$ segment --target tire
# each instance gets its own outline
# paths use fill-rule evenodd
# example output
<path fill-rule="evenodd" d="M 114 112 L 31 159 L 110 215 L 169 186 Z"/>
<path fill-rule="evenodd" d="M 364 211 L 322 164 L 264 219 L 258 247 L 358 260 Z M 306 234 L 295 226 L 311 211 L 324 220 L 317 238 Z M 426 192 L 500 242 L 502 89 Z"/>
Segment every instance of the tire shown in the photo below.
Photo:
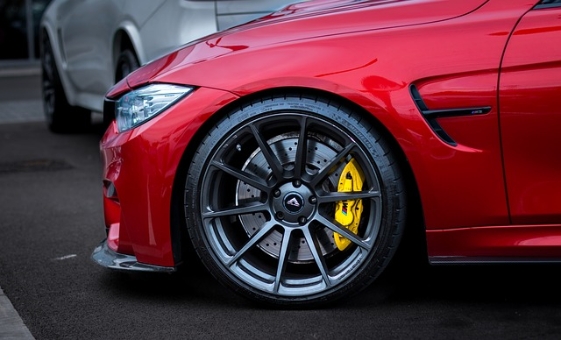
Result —
<path fill-rule="evenodd" d="M 139 68 L 139 63 L 135 53 L 128 49 L 124 49 L 119 55 L 117 59 L 115 71 L 115 83 L 123 79 L 129 74 L 138 68 Z"/>
<path fill-rule="evenodd" d="M 91 111 L 80 107 L 70 105 L 67 100 L 58 72 L 51 44 L 47 34 L 44 34 L 42 41 L 41 63 L 42 67 L 42 88 L 43 104 L 46 121 L 48 127 L 52 132 L 61 133 L 82 132 L 88 130 L 91 125 Z"/>
<path fill-rule="evenodd" d="M 324 99 L 288 94 L 255 101 L 230 113 L 213 127 L 201 142 L 188 170 L 185 187 L 185 213 L 187 228 L 195 249 L 205 266 L 221 283 L 253 301 L 279 307 L 317 307 L 349 297 L 365 288 L 381 274 L 394 254 L 404 230 L 406 196 L 399 169 L 388 145 L 376 130 L 356 114 Z M 341 225 L 335 216 L 343 199 L 353 203 L 362 202 L 362 212 L 355 220 L 360 221 L 357 232 L 353 233 Z M 339 192 L 339 181 L 345 178 L 346 166 L 352 159 L 362 174 L 363 186 L 354 192 Z M 342 249 L 338 248 L 336 237 L 349 243 Z"/>

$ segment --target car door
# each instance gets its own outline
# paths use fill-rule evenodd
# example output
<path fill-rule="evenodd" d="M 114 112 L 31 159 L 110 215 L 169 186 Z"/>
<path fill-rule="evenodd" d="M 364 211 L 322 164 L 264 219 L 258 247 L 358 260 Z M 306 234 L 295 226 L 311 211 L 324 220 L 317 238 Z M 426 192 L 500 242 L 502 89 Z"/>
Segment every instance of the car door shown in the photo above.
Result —
<path fill-rule="evenodd" d="M 500 106 L 500 117 L 506 185 L 512 224 L 561 224 L 561 0 L 550 0 L 541 2 L 523 16 L 510 37 L 503 59 L 499 84 Z"/>
<path fill-rule="evenodd" d="M 60 8 L 57 19 L 60 24 L 59 32 L 62 42 L 66 63 L 66 72 L 73 86 L 81 93 L 88 93 L 103 94 L 113 82 L 113 76 L 111 60 L 111 46 L 112 30 L 114 30 L 115 16 L 119 14 L 118 2 L 106 0 L 71 0 L 64 3 Z"/>

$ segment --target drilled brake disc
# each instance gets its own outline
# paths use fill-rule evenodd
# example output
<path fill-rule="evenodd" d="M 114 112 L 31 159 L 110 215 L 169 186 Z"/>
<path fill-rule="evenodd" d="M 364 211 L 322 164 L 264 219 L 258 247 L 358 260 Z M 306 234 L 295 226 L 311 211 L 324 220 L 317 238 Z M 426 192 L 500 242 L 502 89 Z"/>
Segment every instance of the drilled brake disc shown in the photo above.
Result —
<path fill-rule="evenodd" d="M 340 146 L 326 137 L 322 136 L 308 141 L 307 172 L 311 174 L 317 173 L 335 157 Z M 298 144 L 298 134 L 284 134 L 268 141 L 273 151 L 285 169 L 292 169 L 295 161 Z M 243 166 L 243 171 L 252 173 L 266 180 L 272 176 L 272 172 L 261 150 L 258 149 L 252 153 Z M 239 215 L 240 221 L 247 234 L 251 236 L 259 231 L 268 218 L 262 213 Z M 279 231 L 273 231 L 257 245 L 261 250 L 273 257 L 279 258 L 282 235 Z M 303 263 L 313 261 L 309 245 L 302 236 L 298 241 L 298 246 L 292 247 L 288 259 L 291 263 Z M 334 233 L 325 227 L 318 234 L 319 244 L 323 256 L 328 255 L 337 249 L 334 239 Z M 238 180 L 236 202 L 238 204 L 245 200 L 257 199 L 261 197 L 261 191 L 241 181 Z M 341 169 L 334 171 L 323 184 L 325 191 L 336 191 Z"/>

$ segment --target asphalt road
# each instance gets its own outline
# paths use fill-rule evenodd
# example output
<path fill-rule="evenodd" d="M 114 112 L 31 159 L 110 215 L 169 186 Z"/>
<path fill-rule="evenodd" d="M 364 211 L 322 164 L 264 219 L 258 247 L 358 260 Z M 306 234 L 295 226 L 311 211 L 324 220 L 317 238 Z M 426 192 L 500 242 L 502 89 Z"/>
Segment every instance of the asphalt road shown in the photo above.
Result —
<path fill-rule="evenodd" d="M 101 197 L 101 172 L 98 145 L 101 134 L 99 126 L 84 134 L 56 135 L 48 132 L 43 121 L 0 123 L 0 286 L 36 339 L 339 339 L 561 339 L 561 282 L 559 265 L 427 267 L 395 266 L 377 282 L 358 296 L 332 308 L 316 310 L 269 310 L 256 307 L 219 285 L 205 270 L 195 263 L 184 273 L 171 275 L 131 275 L 112 272 L 98 266 L 90 260 L 91 251 L 104 237 Z M 0 79 L 0 91 L 16 91 L 21 100 L 36 100 L 37 77 L 7 83 L 11 78 Z M 0 107 L 13 96 L 2 93 Z"/>

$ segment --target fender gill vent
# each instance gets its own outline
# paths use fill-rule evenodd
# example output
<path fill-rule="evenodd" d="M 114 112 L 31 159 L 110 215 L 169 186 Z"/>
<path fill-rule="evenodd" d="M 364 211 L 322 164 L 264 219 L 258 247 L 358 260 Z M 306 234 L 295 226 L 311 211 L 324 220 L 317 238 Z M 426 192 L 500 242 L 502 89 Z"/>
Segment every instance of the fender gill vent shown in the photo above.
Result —
<path fill-rule="evenodd" d="M 410 92 L 415 104 L 431 128 L 439 138 L 451 146 L 456 146 L 457 144 L 440 125 L 437 120 L 438 118 L 462 116 L 484 115 L 491 111 L 491 106 L 477 107 L 453 108 L 447 109 L 429 110 L 421 96 L 416 86 L 413 83 L 410 87 Z"/>
<path fill-rule="evenodd" d="M 44 171 L 54 171 L 72 169 L 73 167 L 69 164 L 62 160 L 36 159 L 38 160 L 29 160 L 13 162 L 0 162 L 0 174 L 11 173 L 29 172 Z"/>

